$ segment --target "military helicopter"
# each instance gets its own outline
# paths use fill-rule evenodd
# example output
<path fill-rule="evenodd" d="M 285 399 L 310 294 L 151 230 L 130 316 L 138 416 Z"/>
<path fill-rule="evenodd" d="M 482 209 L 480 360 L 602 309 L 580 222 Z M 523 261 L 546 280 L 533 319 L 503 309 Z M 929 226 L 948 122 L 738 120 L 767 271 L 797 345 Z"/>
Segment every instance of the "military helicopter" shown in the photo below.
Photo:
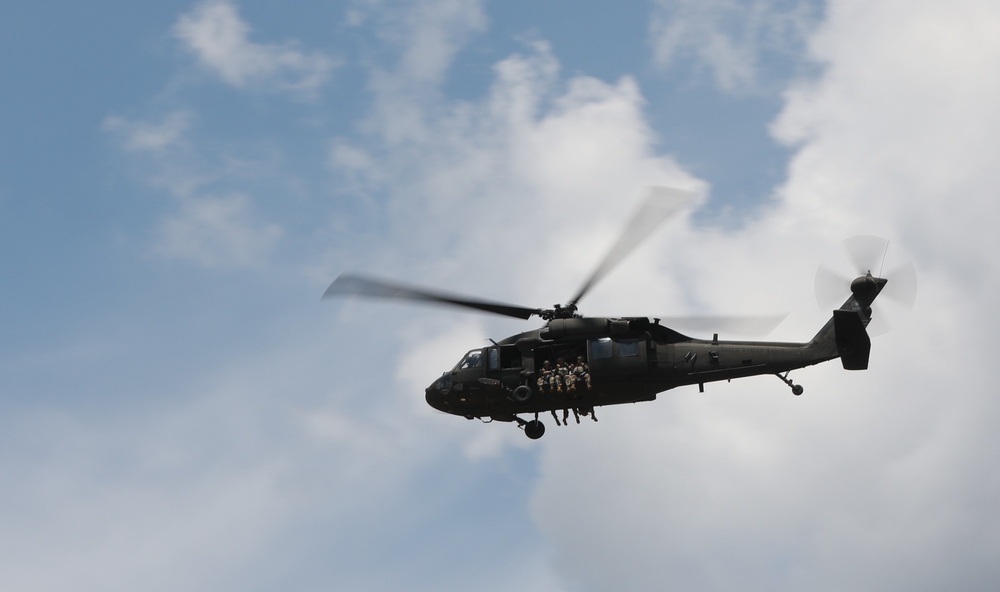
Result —
<path fill-rule="evenodd" d="M 849 284 L 851 294 L 809 342 L 724 341 L 715 333 L 712 339 L 695 339 L 662 324 L 662 319 L 641 317 L 589 317 L 579 314 L 577 305 L 590 289 L 667 219 L 693 202 L 695 194 L 681 189 L 657 187 L 652 189 L 609 252 L 569 302 L 548 308 L 530 308 L 453 295 L 353 274 L 342 274 L 325 290 L 324 297 L 355 295 L 451 305 L 526 320 L 535 315 L 546 322 L 543 326 L 467 352 L 458 363 L 425 389 L 426 402 L 433 408 L 451 414 L 484 421 L 515 422 L 531 440 L 541 438 L 546 429 L 538 415 L 549 411 L 557 424 L 566 424 L 571 410 L 578 424 L 582 415 L 596 421 L 595 407 L 655 400 L 657 394 L 680 386 L 697 385 L 702 393 L 706 383 L 767 374 L 776 375 L 797 397 L 805 390 L 788 377 L 790 371 L 838 358 L 847 370 L 867 370 L 871 344 L 866 328 L 872 317 L 871 306 L 888 281 L 865 270 Z M 719 325 L 727 325 L 739 318 L 717 318 Z M 817 286 L 831 274 L 817 275 Z"/>

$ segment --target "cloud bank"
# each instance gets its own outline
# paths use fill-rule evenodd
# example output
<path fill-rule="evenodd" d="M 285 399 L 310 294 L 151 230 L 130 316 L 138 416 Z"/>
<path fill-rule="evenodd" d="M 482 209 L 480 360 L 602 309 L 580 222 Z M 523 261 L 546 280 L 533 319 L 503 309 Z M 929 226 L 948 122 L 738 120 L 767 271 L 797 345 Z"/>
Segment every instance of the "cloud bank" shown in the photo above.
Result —
<path fill-rule="evenodd" d="M 777 137 L 797 147 L 776 206 L 743 232 L 711 238 L 722 243 L 717 256 L 750 244 L 795 245 L 796 252 L 782 255 L 787 269 L 800 270 L 823 255 L 817 244 L 865 232 L 891 238 L 889 258 L 914 258 L 922 275 L 919 307 L 905 325 L 874 343 L 871 370 L 857 374 L 842 372 L 835 363 L 797 373 L 807 392 L 793 401 L 772 378 L 753 379 L 730 385 L 708 385 L 708 394 L 668 393 L 642 409 L 607 410 L 600 434 L 568 432 L 549 442 L 533 504 L 536 518 L 554 542 L 559 571 L 579 589 L 647 588 L 790 590 L 992 588 L 998 583 L 990 558 L 1000 551 L 996 482 L 991 475 L 1000 441 L 983 417 L 997 418 L 998 405 L 990 394 L 996 375 L 985 353 L 999 324 L 990 304 L 998 273 L 988 256 L 995 214 L 996 169 L 988 164 L 1000 121 L 991 106 L 997 98 L 988 65 L 1000 63 L 994 35 L 999 14 L 989 3 L 964 3 L 958 11 L 931 4 L 833 2 L 809 49 L 823 74 L 788 89 L 785 109 L 773 126 Z M 975 326 L 983 332 L 973 337 L 966 329 Z M 802 323 L 799 336 L 811 335 Z"/>

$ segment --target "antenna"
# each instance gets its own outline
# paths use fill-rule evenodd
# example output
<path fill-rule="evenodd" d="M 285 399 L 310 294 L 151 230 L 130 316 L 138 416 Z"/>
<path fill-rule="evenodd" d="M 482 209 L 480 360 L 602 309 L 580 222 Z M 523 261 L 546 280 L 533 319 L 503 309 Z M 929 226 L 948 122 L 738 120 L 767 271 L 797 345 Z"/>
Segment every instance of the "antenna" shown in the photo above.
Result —
<path fill-rule="evenodd" d="M 889 242 L 887 239 L 882 259 L 879 270 L 878 277 L 882 277 L 882 273 L 884 266 L 889 246 Z"/>

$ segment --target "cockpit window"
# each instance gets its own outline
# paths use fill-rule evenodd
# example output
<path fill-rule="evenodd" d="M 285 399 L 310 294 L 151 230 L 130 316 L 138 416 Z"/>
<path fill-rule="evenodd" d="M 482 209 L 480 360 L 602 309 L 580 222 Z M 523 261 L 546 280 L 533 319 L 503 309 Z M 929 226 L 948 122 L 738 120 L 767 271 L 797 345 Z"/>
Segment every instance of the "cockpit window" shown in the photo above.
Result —
<path fill-rule="evenodd" d="M 457 370 L 478 368 L 482 366 L 483 359 L 482 350 L 480 349 L 470 351 L 466 354 L 456 367 Z"/>

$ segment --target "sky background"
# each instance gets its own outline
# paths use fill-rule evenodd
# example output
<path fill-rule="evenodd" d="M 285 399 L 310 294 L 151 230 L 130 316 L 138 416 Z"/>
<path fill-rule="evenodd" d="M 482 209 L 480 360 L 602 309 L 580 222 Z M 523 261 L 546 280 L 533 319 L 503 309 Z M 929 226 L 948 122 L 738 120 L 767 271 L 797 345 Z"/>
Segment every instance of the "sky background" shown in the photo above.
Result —
<path fill-rule="evenodd" d="M 1000 584 L 1000 402 L 995 398 L 1000 166 L 1000 5 L 992 1 L 656 1 L 628 3 L 443 0 L 284 3 L 268 1 L 14 2 L 0 6 L 0 514 L 0 588 L 12 590 L 510 590 L 577 592 L 603 590 L 996 590 Z M 908 311 L 880 299 L 875 314 L 893 329 L 875 338 L 868 372 L 845 372 L 837 361 L 791 373 L 806 393 L 796 398 L 773 376 L 671 390 L 652 403 L 598 409 L 600 422 L 556 428 L 532 442 L 511 424 L 468 421 L 429 409 L 422 390 L 470 349 L 538 325 L 458 310 L 319 297 L 339 272 L 352 271 L 533 307 L 566 301 L 579 288 L 651 184 L 694 189 L 700 199 L 633 254 L 580 303 L 586 315 L 789 314 L 768 339 L 806 341 L 831 314 L 817 306 L 812 281 L 820 264 L 854 275 L 840 241 L 864 233 L 889 239 L 886 271 L 912 261 L 920 277 L 916 306 Z"/>

